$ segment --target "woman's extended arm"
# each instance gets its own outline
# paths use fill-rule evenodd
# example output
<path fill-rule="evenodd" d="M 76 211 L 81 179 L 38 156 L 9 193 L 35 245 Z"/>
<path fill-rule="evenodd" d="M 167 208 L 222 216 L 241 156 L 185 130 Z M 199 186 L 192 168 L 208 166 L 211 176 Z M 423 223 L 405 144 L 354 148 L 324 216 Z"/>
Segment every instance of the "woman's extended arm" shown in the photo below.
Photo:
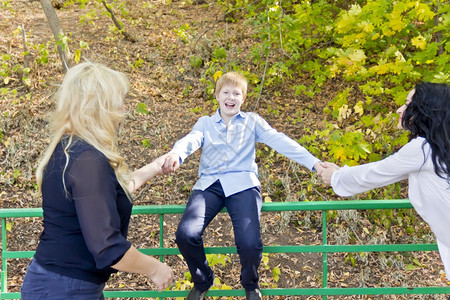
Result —
<path fill-rule="evenodd" d="M 159 157 L 150 163 L 133 172 L 132 175 L 134 182 L 133 181 L 128 184 L 128 191 L 131 193 L 135 192 L 139 188 L 152 178 L 157 175 L 161 175 L 165 173 L 162 168 L 166 158 L 167 154 Z"/>
<path fill-rule="evenodd" d="M 159 291 L 166 289 L 171 283 L 174 277 L 172 269 L 164 263 L 159 262 L 158 260 L 153 257 L 144 254 L 140 252 L 133 246 L 131 246 L 121 259 L 115 264 L 110 267 L 120 271 L 136 273 L 143 274 L 147 276 L 156 284 Z"/>
<path fill-rule="evenodd" d="M 335 193 L 341 196 L 349 196 L 367 191 L 371 189 L 388 185 L 408 178 L 409 174 L 418 171 L 423 167 L 425 158 L 429 155 L 429 152 L 424 153 L 422 147 L 424 142 L 424 138 L 417 138 L 412 140 L 404 146 L 396 153 L 382 160 L 352 167 L 345 166 L 332 173 L 331 180 L 331 184 Z"/>

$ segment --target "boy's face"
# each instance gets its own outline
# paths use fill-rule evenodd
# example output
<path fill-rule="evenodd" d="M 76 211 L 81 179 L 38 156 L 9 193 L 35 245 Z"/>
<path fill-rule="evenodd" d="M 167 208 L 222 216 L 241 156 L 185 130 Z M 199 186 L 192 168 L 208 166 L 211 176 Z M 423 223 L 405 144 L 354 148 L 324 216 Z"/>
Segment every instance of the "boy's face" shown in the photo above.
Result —
<path fill-rule="evenodd" d="M 216 98 L 219 103 L 220 113 L 221 116 L 224 121 L 227 122 L 235 115 L 240 111 L 241 106 L 244 101 L 244 98 L 242 90 L 240 87 L 233 85 L 227 84 L 222 86 L 221 90 L 216 94 Z"/>

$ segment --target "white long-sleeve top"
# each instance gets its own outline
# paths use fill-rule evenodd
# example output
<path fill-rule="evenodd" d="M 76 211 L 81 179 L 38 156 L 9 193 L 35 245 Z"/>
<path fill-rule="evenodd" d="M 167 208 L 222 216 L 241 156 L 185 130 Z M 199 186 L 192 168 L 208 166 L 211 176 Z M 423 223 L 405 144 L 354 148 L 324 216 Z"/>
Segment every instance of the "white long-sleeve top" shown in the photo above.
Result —
<path fill-rule="evenodd" d="M 396 153 L 380 161 L 352 167 L 345 166 L 333 173 L 331 180 L 331 184 L 335 193 L 341 196 L 349 196 L 394 183 L 408 178 L 409 184 L 408 192 L 410 201 L 417 212 L 429 225 L 436 237 L 439 251 L 447 277 L 450 278 L 450 186 L 448 182 L 435 174 L 431 156 L 431 148 L 424 138 L 419 137 L 412 140 L 404 146 Z"/>

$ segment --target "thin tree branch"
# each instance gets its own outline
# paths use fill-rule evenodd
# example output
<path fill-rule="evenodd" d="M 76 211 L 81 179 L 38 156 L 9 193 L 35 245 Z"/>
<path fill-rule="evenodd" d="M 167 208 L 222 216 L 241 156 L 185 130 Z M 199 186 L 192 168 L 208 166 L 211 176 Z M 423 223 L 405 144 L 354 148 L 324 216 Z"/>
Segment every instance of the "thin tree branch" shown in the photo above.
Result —
<path fill-rule="evenodd" d="M 263 74 L 261 82 L 259 95 L 255 104 L 254 109 L 255 110 L 256 110 L 259 104 L 259 102 L 261 98 L 262 93 L 265 80 L 266 71 L 267 69 L 269 56 L 271 51 L 271 45 L 270 47 L 271 40 L 270 23 L 270 19 L 269 14 L 267 14 L 268 28 L 268 34 L 269 50 L 266 56 L 265 65 Z"/>
<path fill-rule="evenodd" d="M 281 15 L 279 19 L 279 27 L 280 45 L 281 49 L 284 55 L 285 55 L 291 59 L 293 58 L 285 51 L 283 44 L 282 29 L 282 20 L 284 16 L 284 11 L 282 7 L 282 1 L 280 0 L 279 4 L 281 12 Z"/>
<path fill-rule="evenodd" d="M 21 28 L 22 36 L 24 51 L 26 53 L 24 57 L 24 65 L 27 69 L 28 68 L 30 67 L 30 63 L 33 58 L 33 57 L 28 51 L 26 36 L 25 29 L 23 24 L 21 24 Z"/>
<path fill-rule="evenodd" d="M 443 55 L 444 53 L 444 49 L 442 43 L 442 31 L 439 31 L 435 33 L 436 39 L 437 44 L 439 44 L 438 49 L 438 55 Z M 440 1 L 438 0 L 435 5 L 434 8 L 436 14 L 434 17 L 434 23 L 436 27 L 439 26 L 439 18 L 442 16 L 439 14 L 437 14 L 439 10 L 440 6 Z"/>
<path fill-rule="evenodd" d="M 137 42 L 137 38 L 136 40 L 134 37 L 124 30 L 123 31 L 123 27 L 117 19 L 114 13 L 110 7 L 106 2 L 107 1 L 102 1 L 103 4 L 106 9 L 109 13 L 113 22 L 115 25 L 126 39 L 134 43 L 135 42 Z"/>

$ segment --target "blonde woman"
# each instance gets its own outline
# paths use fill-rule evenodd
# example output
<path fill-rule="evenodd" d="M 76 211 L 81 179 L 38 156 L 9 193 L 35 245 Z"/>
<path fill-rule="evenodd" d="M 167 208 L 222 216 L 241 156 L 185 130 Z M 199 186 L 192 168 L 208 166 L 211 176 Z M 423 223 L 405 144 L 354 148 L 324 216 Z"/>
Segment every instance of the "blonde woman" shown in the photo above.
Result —
<path fill-rule="evenodd" d="M 123 120 L 125 110 L 123 100 L 130 84 L 124 74 L 97 63 L 83 62 L 69 69 L 55 96 L 57 102 L 52 121 L 52 140 L 38 167 L 36 177 L 42 195 L 43 219 L 43 231 L 34 257 L 27 270 L 21 290 L 21 299 L 84 299 L 103 299 L 103 289 L 111 273 L 119 271 L 132 272 L 146 275 L 152 280 L 160 291 L 168 287 L 173 279 L 173 273 L 170 267 L 154 258 L 140 253 L 126 238 L 133 204 L 131 194 L 152 177 L 164 173 L 161 168 L 165 158 L 160 158 L 132 173 L 128 171 L 127 166 L 116 148 L 118 124 Z"/>

